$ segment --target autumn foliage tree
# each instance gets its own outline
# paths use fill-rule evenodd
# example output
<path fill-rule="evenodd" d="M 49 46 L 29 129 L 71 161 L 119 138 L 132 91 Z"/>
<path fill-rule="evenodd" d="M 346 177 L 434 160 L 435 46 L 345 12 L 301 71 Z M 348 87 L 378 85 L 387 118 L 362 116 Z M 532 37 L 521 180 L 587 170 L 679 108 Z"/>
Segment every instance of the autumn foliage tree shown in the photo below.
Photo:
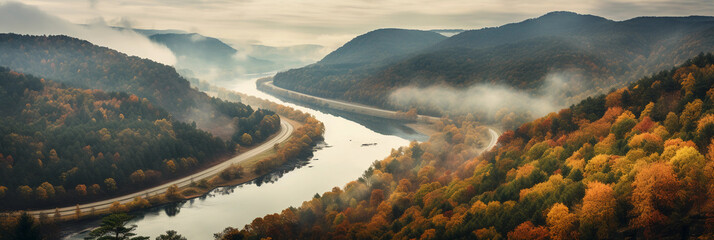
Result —
<path fill-rule="evenodd" d="M 219 238 L 232 239 L 226 236 L 251 238 L 366 239 L 381 237 L 392 239 L 428 239 L 434 237 L 445 239 L 548 238 L 552 239 L 687 238 L 694 236 L 705 238 L 714 236 L 710 224 L 714 215 L 714 202 L 711 188 L 714 184 L 714 146 L 701 138 L 707 134 L 714 95 L 714 55 L 701 55 L 676 69 L 644 78 L 612 94 L 608 99 L 603 95 L 591 97 L 569 108 L 543 117 L 503 133 L 496 148 L 481 154 L 474 139 L 488 139 L 488 135 L 471 120 L 445 119 L 434 125 L 440 130 L 427 141 L 392 150 L 383 160 L 377 161 L 358 179 L 332 191 L 321 194 L 297 207 L 252 222 L 243 229 L 227 228 Z M 678 76 L 688 77 L 690 72 L 696 83 L 683 89 Z"/>
<path fill-rule="evenodd" d="M 251 108 L 241 103 L 229 102 L 210 97 L 191 88 L 179 75 L 171 75 L 170 69 L 151 64 L 125 65 L 125 70 L 131 68 L 144 68 L 140 71 L 133 71 L 127 80 L 115 71 L 122 71 L 113 67 L 111 77 L 102 68 L 144 60 L 107 56 L 115 59 L 95 69 L 96 61 L 82 62 L 82 57 L 49 60 L 54 57 L 62 58 L 67 56 L 54 55 L 37 61 L 42 65 L 48 61 L 65 61 L 76 65 L 71 74 L 88 74 L 81 78 L 85 82 L 75 86 L 94 86 L 101 89 L 108 86 L 91 82 L 117 78 L 109 84 L 119 88 L 113 90 L 131 90 L 130 93 L 77 88 L 0 67 L 0 115 L 4 116 L 0 121 L 0 184 L 12 190 L 25 186 L 31 189 L 27 199 L 17 191 L 8 191 L 0 201 L 0 209 L 9 210 L 60 205 L 79 200 L 73 191 L 54 191 L 48 187 L 73 190 L 78 185 L 87 186 L 88 194 L 80 196 L 79 201 L 89 201 L 108 197 L 124 190 L 135 190 L 175 177 L 196 167 L 234 154 L 235 145 L 243 134 L 252 134 L 252 143 L 258 143 L 269 137 L 280 128 L 280 117 L 271 111 Z M 215 112 L 213 122 L 223 122 L 221 138 L 201 129 L 214 130 L 210 125 L 188 121 L 180 113 L 199 103 Z M 7 47 L 7 40 L 18 38 L 49 47 L 65 37 L 55 38 L 1 35 L 0 48 Z M 81 79 L 62 73 L 68 70 L 63 68 L 49 74 L 58 74 L 53 80 L 60 81 Z M 185 85 L 153 85 L 153 81 L 184 81 Z M 147 74 L 157 76 L 149 82 L 138 81 L 135 74 Z M 171 90 L 178 87 L 188 92 L 175 99 Z M 161 91 L 139 92 L 156 86 L 167 87 Z M 74 45 L 77 55 L 84 51 L 81 45 Z M 7 59 L 10 52 L 2 51 L 0 59 Z M 38 68 L 22 68 L 27 72 L 35 72 Z M 109 178 L 115 181 L 109 187 L 105 181 Z M 48 42 L 32 42 L 41 38 Z M 136 171 L 143 171 L 144 177 L 139 176 Z M 45 51 L 36 54 L 57 54 Z M 97 55 L 105 55 L 106 51 L 99 51 Z M 21 53 L 22 58 L 30 56 Z M 129 85 L 121 85 L 128 82 L 134 82 Z M 26 51 L 34 51 L 27 46 Z M 92 48 L 91 44 L 83 47 Z"/>
<path fill-rule="evenodd" d="M 527 240 L 531 239 L 536 240 L 543 240 L 548 239 L 549 235 L 548 229 L 542 226 L 534 226 L 529 220 L 519 225 L 511 232 L 509 232 L 507 236 L 509 240 Z"/>
<path fill-rule="evenodd" d="M 577 238 L 578 234 L 578 228 L 577 224 L 578 219 L 576 214 L 570 212 L 568 207 L 561 203 L 557 203 L 552 206 L 546 217 L 546 221 L 549 229 L 550 238 L 554 240 L 560 240 L 573 239 Z"/>
<path fill-rule="evenodd" d="M 666 216 L 677 208 L 680 203 L 682 195 L 681 184 L 674 173 L 671 167 L 665 163 L 654 163 L 645 167 L 637 174 L 633 183 L 632 202 L 633 206 L 632 213 L 635 216 L 631 223 L 633 227 L 644 230 L 644 236 L 648 238 L 654 238 L 656 233 L 663 229 L 667 229 L 670 222 L 670 216 Z"/>

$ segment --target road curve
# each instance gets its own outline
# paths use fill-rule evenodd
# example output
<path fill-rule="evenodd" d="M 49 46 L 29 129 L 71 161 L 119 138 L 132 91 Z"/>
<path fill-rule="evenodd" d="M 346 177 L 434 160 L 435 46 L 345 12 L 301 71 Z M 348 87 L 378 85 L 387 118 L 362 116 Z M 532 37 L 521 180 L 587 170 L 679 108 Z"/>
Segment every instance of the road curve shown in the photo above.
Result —
<path fill-rule="evenodd" d="M 487 151 L 491 150 L 494 146 L 495 147 L 498 141 L 498 139 L 500 135 L 495 129 L 491 127 L 487 127 L 491 136 L 491 138 L 489 144 L 484 148 L 484 152 Z"/>
<path fill-rule="evenodd" d="M 250 150 L 209 168 L 185 177 L 154 187 L 133 193 L 105 200 L 89 203 L 79 205 L 81 212 L 85 213 L 90 212 L 93 207 L 97 211 L 108 209 L 112 203 L 117 202 L 124 204 L 132 201 L 135 197 L 140 196 L 145 198 L 158 195 L 165 193 L 166 189 L 170 186 L 175 184 L 179 187 L 183 187 L 188 185 L 195 181 L 211 176 L 218 173 L 232 164 L 239 163 L 270 149 L 276 144 L 288 140 L 293 131 L 293 126 L 285 121 L 281 120 L 281 128 L 277 135 L 260 145 Z M 50 209 L 26 211 L 30 214 L 37 217 L 44 212 L 48 216 L 52 216 L 55 212 L 55 208 Z M 75 214 L 76 206 L 59 208 L 59 212 L 63 216 L 71 215 Z"/>

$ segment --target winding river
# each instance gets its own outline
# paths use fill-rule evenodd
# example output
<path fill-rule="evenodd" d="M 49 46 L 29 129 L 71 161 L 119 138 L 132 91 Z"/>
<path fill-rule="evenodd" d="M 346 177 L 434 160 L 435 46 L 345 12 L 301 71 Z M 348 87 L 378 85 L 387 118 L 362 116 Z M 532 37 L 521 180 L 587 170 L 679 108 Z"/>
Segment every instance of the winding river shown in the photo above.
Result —
<path fill-rule="evenodd" d="M 302 202 L 311 198 L 317 193 L 321 194 L 337 186 L 343 187 L 347 183 L 357 179 L 376 160 L 380 160 L 387 156 L 391 149 L 407 145 L 412 140 L 425 141 L 426 137 L 395 121 L 383 120 L 340 113 L 339 116 L 330 110 L 310 108 L 279 99 L 259 91 L 255 88 L 255 81 L 241 81 L 241 82 L 219 84 L 223 87 L 263 98 L 310 113 L 325 124 L 326 129 L 324 143 L 317 146 L 312 157 L 292 166 L 288 166 L 273 173 L 251 182 L 232 187 L 217 188 L 205 196 L 182 202 L 130 213 L 137 217 L 130 223 L 138 225 L 136 233 L 142 236 L 148 236 L 152 239 L 168 230 L 175 230 L 188 239 L 212 239 L 214 234 L 228 227 L 241 228 L 257 217 L 279 212 L 290 206 L 299 207 Z M 65 228 L 66 239 L 83 239 L 88 229 L 98 226 L 98 219 L 71 225 Z"/>

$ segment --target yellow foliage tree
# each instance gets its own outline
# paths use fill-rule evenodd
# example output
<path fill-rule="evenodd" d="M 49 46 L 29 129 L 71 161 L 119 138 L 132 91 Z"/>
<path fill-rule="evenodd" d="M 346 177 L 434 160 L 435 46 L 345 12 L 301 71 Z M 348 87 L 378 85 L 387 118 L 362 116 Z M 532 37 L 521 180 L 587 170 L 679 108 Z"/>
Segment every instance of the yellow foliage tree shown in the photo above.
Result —
<path fill-rule="evenodd" d="M 110 212 L 115 213 L 129 212 L 128 211 L 129 209 L 123 204 L 117 201 L 114 201 L 110 206 Z"/>
<path fill-rule="evenodd" d="M 602 239 L 606 239 L 611 237 L 611 233 L 615 230 L 616 226 L 615 211 L 616 201 L 613 189 L 608 185 L 596 181 L 588 184 L 583 201 L 581 212 L 579 217 L 580 223 L 580 231 L 588 235 L 592 234 L 596 237 Z"/>
<path fill-rule="evenodd" d="M 600 154 L 590 159 L 592 160 L 588 161 L 586 167 L 585 165 L 585 170 L 586 176 L 594 174 L 598 172 L 602 172 L 610 163 L 611 155 Z"/>
<path fill-rule="evenodd" d="M 168 187 L 165 193 L 165 197 L 169 199 L 178 199 L 181 197 L 179 192 L 178 189 L 177 184 L 176 186 L 175 184 Z"/>
<path fill-rule="evenodd" d="M 685 91 L 685 95 L 688 95 L 693 94 L 694 87 L 696 83 L 696 80 L 691 72 L 682 80 L 681 85 L 682 85 L 682 89 L 686 90 Z"/>
<path fill-rule="evenodd" d="M 695 99 L 695 100 L 685 105 L 685 108 L 682 112 L 679 118 L 679 122 L 682 127 L 686 129 L 687 128 L 694 124 L 695 120 L 697 120 L 701 114 L 703 102 L 699 99 Z"/>
<path fill-rule="evenodd" d="M 631 212 L 634 218 L 631 222 L 631 227 L 643 229 L 646 238 L 653 238 L 653 233 L 657 228 L 665 225 L 668 221 L 668 217 L 663 214 L 661 210 L 668 210 L 673 208 L 676 200 L 680 197 L 680 184 L 670 166 L 665 163 L 654 163 L 645 167 L 637 174 L 633 183 L 632 200 L 633 208 Z"/>
<path fill-rule="evenodd" d="M 246 133 L 244 133 L 241 137 L 241 143 L 244 145 L 251 145 L 253 141 L 253 140 L 250 134 Z"/>
<path fill-rule="evenodd" d="M 653 102 L 649 102 L 651 103 L 648 103 L 640 114 L 639 120 L 642 121 L 645 117 L 649 117 L 653 109 L 655 104 Z"/>
<path fill-rule="evenodd" d="M 570 213 L 568 207 L 561 203 L 555 203 L 551 208 L 547 215 L 546 220 L 549 230 L 551 239 L 555 240 L 559 240 L 576 239 L 578 234 L 577 231 L 577 218 L 576 214 Z"/>

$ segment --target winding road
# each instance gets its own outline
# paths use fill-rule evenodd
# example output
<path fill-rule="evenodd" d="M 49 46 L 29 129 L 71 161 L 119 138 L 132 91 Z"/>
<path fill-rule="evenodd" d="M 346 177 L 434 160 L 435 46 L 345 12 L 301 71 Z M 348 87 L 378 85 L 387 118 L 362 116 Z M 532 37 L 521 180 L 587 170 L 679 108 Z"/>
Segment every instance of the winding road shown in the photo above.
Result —
<path fill-rule="evenodd" d="M 286 141 L 291 135 L 294 129 L 292 125 L 286 122 L 281 120 L 281 128 L 277 135 L 268 140 L 262 144 L 248 151 L 227 160 L 221 163 L 201 171 L 182 178 L 171 181 L 161 185 L 133 193 L 105 200 L 89 203 L 79 205 L 81 212 L 85 213 L 90 212 L 93 207 L 95 211 L 99 211 L 107 209 L 115 202 L 119 202 L 125 204 L 132 201 L 135 197 L 140 196 L 145 198 L 162 194 L 164 194 L 169 186 L 174 185 L 181 187 L 187 186 L 193 182 L 216 174 L 233 164 L 242 162 L 264 152 L 273 148 L 274 144 Z M 51 217 L 55 212 L 55 208 L 50 209 L 26 211 L 37 218 L 43 213 Z M 75 214 L 76 206 L 59 208 L 59 212 L 63 216 L 71 215 Z"/>
<path fill-rule="evenodd" d="M 492 127 L 487 127 L 491 136 L 491 138 L 489 144 L 484 148 L 483 152 L 490 150 L 494 147 L 495 147 L 498 141 L 498 139 L 500 136 L 499 132 L 498 132 Z"/>

